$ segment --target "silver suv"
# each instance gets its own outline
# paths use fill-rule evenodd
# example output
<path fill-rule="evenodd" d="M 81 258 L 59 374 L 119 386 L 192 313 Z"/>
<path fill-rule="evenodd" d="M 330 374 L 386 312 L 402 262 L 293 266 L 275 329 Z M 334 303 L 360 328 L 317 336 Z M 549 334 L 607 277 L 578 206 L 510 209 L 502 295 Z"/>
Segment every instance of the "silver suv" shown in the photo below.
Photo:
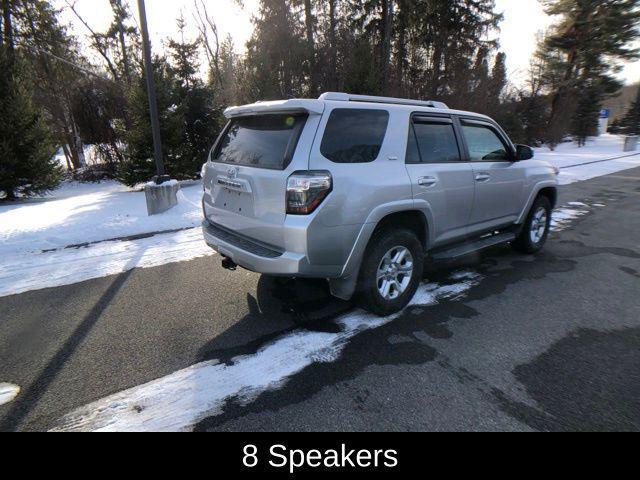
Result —
<path fill-rule="evenodd" d="M 361 306 L 381 316 L 402 310 L 412 298 L 422 278 L 425 261 L 451 260 L 497 244 L 511 242 L 518 251 L 535 254 L 545 244 L 557 195 L 557 169 L 543 161 L 533 160 L 533 150 L 526 146 L 515 146 L 497 123 L 484 115 L 448 109 L 443 103 L 331 93 L 323 94 L 318 100 L 300 99 L 259 103 L 225 110 L 229 122 L 217 141 L 204 168 L 204 238 L 223 258 L 223 267 L 234 270 L 237 266 L 266 275 L 328 279 L 333 296 L 348 300 L 356 296 Z"/>

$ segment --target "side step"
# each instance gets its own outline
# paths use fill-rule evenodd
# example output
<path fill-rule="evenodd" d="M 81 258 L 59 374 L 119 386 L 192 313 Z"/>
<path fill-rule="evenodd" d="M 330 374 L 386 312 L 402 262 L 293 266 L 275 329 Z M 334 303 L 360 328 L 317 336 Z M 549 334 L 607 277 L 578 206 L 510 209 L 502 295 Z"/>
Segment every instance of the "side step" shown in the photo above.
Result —
<path fill-rule="evenodd" d="M 430 256 L 433 260 L 437 261 L 454 260 L 479 251 L 498 245 L 510 242 L 516 240 L 516 234 L 512 232 L 506 232 L 486 237 L 453 246 L 447 249 L 438 251 L 431 254 Z"/>

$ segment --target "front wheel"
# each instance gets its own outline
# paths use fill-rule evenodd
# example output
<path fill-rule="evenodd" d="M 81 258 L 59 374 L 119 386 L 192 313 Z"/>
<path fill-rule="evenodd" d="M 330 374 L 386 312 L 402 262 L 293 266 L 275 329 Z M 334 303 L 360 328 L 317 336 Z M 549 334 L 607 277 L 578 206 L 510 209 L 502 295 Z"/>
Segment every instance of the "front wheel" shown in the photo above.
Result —
<path fill-rule="evenodd" d="M 406 307 L 415 294 L 422 277 L 424 265 L 424 252 L 421 244 L 416 235 L 408 230 L 383 230 L 375 234 L 370 243 L 363 260 L 358 286 L 358 302 L 361 307 L 377 315 L 384 316 L 399 312 Z"/>
<path fill-rule="evenodd" d="M 514 248 L 521 253 L 530 254 L 536 253 L 542 249 L 546 242 L 550 231 L 552 213 L 551 202 L 545 197 L 538 197 L 531 210 L 520 234 L 513 244 Z"/>

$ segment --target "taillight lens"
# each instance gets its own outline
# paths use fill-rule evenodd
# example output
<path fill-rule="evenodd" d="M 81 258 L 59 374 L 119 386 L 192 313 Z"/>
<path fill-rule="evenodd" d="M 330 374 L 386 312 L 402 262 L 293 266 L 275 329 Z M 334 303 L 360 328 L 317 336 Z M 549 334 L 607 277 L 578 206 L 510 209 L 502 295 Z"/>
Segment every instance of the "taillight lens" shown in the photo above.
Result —
<path fill-rule="evenodd" d="M 332 189 L 332 179 L 331 174 L 327 171 L 306 171 L 304 172 L 296 172 L 289 177 L 287 185 L 286 199 L 287 209 L 287 214 L 298 215 L 307 215 L 313 213 L 329 194 Z"/>

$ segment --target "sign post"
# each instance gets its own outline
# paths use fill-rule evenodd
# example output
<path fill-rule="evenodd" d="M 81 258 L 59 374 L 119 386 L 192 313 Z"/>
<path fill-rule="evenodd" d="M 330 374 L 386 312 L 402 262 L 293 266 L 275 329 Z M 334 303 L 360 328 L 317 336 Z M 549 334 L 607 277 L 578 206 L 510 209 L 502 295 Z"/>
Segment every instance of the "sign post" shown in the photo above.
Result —
<path fill-rule="evenodd" d="M 599 135 L 603 135 L 607 133 L 608 129 L 608 125 L 610 116 L 610 110 L 608 109 L 603 109 L 600 111 L 599 120 Z"/>

